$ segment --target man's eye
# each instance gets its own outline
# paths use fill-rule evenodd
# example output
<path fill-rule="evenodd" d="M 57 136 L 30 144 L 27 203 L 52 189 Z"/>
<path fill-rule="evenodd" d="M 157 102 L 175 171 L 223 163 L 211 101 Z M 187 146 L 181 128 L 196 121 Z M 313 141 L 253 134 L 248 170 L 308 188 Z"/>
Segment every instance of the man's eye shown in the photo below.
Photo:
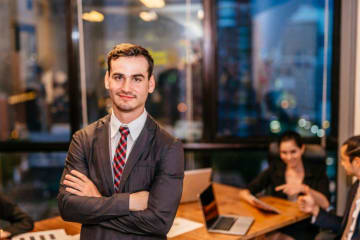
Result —
<path fill-rule="evenodd" d="M 134 79 L 137 83 L 138 82 L 142 81 L 142 78 L 136 78 Z"/>

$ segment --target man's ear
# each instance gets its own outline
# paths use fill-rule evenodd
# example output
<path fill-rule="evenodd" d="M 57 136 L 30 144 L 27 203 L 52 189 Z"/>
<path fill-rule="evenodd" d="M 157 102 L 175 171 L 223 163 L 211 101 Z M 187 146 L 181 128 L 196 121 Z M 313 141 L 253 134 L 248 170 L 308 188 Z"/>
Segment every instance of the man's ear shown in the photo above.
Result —
<path fill-rule="evenodd" d="M 152 74 L 149 80 L 149 88 L 148 93 L 152 93 L 154 91 L 156 83 L 155 82 L 154 74 L 153 76 Z"/>
<path fill-rule="evenodd" d="M 360 157 L 354 157 L 353 162 L 352 160 L 353 165 L 360 169 Z"/>
<path fill-rule="evenodd" d="M 107 89 L 108 91 L 109 87 L 109 73 L 107 70 L 104 77 L 104 81 L 105 89 Z"/>

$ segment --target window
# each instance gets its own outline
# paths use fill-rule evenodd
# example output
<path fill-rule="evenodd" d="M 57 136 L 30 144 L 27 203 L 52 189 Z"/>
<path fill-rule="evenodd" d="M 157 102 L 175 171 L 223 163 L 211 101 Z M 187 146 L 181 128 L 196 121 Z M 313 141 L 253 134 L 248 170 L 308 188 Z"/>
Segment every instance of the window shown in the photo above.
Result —
<path fill-rule="evenodd" d="M 65 22 L 64 5 L 58 1 L 28 1 L 1 1 L 0 28 L 2 32 L 2 37 L 0 41 L 0 109 L 1 113 L 0 130 L 0 141 L 14 140 L 18 141 L 26 140 L 32 142 L 64 142 L 69 140 L 70 130 L 69 124 L 68 87 L 66 50 L 64 51 L 66 40 L 64 20 Z"/>
<path fill-rule="evenodd" d="M 42 219 L 57 215 L 59 215 L 56 197 L 58 193 L 59 183 L 63 169 L 66 153 L 66 152 L 55 152 L 50 153 L 42 152 L 35 152 L 33 153 L 12 153 L 8 154 L 4 153 L 0 154 L 0 176 L 1 192 L 18 204 L 36 220 Z"/>
<path fill-rule="evenodd" d="M 0 29 L 1 33 L 0 44 L 0 143 L 3 151 L 9 151 L 9 144 L 14 147 L 11 153 L 0 153 L 0 184 L 1 192 L 17 203 L 36 220 L 45 218 L 58 214 L 56 197 L 58 192 L 59 181 L 63 168 L 66 155 L 64 148 L 61 152 L 49 152 L 44 145 L 61 143 L 65 146 L 70 138 L 68 77 L 66 44 L 67 40 L 65 25 L 65 2 L 61 1 L 44 0 L 40 1 L 30 0 L 5 0 L 0 2 Z M 34 152 L 19 152 L 24 148 L 34 151 L 34 145 L 46 151 Z"/>
<path fill-rule="evenodd" d="M 331 85 L 332 77 L 331 72 L 333 20 L 334 1 L 329 1 L 259 0 L 218 0 L 217 4 L 218 74 L 218 120 L 217 137 L 234 137 L 267 136 L 280 133 L 289 129 L 298 130 L 303 136 L 322 137 L 331 131 Z"/>
<path fill-rule="evenodd" d="M 147 111 L 159 121 L 170 133 L 183 140 L 194 141 L 202 138 L 202 80 L 201 69 L 203 31 L 202 22 L 204 16 L 202 1 L 179 1 L 175 0 L 163 1 L 164 5 L 156 7 L 147 5 L 151 1 L 113 1 L 109 0 L 104 2 L 92 1 L 83 2 L 83 16 L 85 55 L 85 63 L 87 105 L 89 122 L 95 121 L 106 114 L 112 106 L 105 90 L 103 81 L 107 66 L 106 59 L 106 54 L 114 46 L 119 43 L 128 42 L 141 45 L 150 50 L 154 58 L 155 64 L 154 72 L 156 80 L 156 90 L 149 97 L 146 106 Z"/>

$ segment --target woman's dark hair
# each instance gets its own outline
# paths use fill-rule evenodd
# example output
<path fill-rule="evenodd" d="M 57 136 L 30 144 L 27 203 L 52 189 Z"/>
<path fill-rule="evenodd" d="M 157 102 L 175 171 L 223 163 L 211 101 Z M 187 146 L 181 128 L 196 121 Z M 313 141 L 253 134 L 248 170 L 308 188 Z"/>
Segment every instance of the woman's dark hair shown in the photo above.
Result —
<path fill-rule="evenodd" d="M 303 142 L 301 137 L 297 132 L 293 131 L 285 131 L 280 137 L 278 141 L 279 146 L 282 142 L 290 141 L 293 140 L 300 149 L 303 146 Z"/>
<path fill-rule="evenodd" d="M 344 142 L 343 145 L 347 145 L 346 152 L 345 152 L 348 157 L 349 155 L 350 161 L 351 163 L 355 157 L 360 157 L 360 135 L 355 136 L 351 137 Z"/>

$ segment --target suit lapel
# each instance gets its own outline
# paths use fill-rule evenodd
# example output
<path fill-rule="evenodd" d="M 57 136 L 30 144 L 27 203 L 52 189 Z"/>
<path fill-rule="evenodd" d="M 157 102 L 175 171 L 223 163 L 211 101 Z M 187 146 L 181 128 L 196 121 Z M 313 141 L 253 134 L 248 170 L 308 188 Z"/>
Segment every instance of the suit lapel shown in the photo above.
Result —
<path fill-rule="evenodd" d="M 95 132 L 95 141 L 94 146 L 96 150 L 96 158 L 97 162 L 95 163 L 101 171 L 101 177 L 104 184 L 103 189 L 109 197 L 111 195 L 114 193 L 112 174 L 112 167 L 110 163 L 109 142 L 109 132 L 110 114 L 101 120 L 101 121 Z"/>
<path fill-rule="evenodd" d="M 342 219 L 341 229 L 340 233 L 342 234 L 339 236 L 343 236 L 342 235 L 345 230 L 347 222 L 349 215 L 349 213 L 351 209 L 352 203 L 356 195 L 358 189 L 359 183 L 359 181 L 356 181 L 352 186 L 350 190 L 348 195 L 348 199 L 346 207 L 345 213 Z"/>
<path fill-rule="evenodd" d="M 143 153 L 148 150 L 149 146 L 149 144 L 154 136 L 154 132 L 156 128 L 156 125 L 153 119 L 148 114 L 146 122 L 143 129 L 134 144 L 131 151 L 125 166 L 124 171 L 121 178 L 120 187 L 119 185 L 120 192 L 123 191 L 124 186 L 127 179 L 133 168 L 139 160 L 140 160 Z"/>

